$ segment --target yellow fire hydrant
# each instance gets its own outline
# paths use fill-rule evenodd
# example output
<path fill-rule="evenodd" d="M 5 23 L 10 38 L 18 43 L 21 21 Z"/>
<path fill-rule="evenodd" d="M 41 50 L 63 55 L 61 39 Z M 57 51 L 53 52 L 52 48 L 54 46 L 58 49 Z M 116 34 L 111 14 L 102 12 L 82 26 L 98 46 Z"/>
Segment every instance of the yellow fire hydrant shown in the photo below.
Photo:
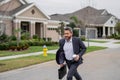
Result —
<path fill-rule="evenodd" d="M 45 56 L 47 56 L 47 52 L 48 50 L 45 44 L 43 47 L 43 56 L 47 57 Z"/>

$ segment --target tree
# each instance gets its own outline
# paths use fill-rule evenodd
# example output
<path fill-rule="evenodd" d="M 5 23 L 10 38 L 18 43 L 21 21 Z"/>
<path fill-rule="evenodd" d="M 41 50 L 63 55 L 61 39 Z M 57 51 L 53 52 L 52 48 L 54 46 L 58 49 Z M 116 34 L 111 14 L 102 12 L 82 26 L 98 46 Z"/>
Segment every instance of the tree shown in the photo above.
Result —
<path fill-rule="evenodd" d="M 64 34 L 64 30 L 65 24 L 66 23 L 62 22 L 58 24 L 60 24 L 60 26 L 55 30 L 57 31 L 59 35 L 61 35 L 62 38 Z"/>
<path fill-rule="evenodd" d="M 85 29 L 83 28 L 84 26 L 83 22 L 81 20 L 77 20 L 79 19 L 75 16 L 73 16 L 69 18 L 74 22 L 72 22 L 68 25 L 73 29 L 73 33 L 74 35 L 72 36 L 77 36 L 78 38 L 79 34 L 79 31 L 74 29 L 75 28 L 81 28 L 81 30 Z"/>
<path fill-rule="evenodd" d="M 115 27 L 115 29 L 118 33 L 120 36 L 120 22 L 118 22 Z"/>
<path fill-rule="evenodd" d="M 70 24 L 68 26 L 72 28 L 73 30 L 73 36 L 74 36 L 78 37 L 79 35 L 79 31 L 76 29 L 74 29 L 76 26 L 73 22 L 70 22 Z"/>
<path fill-rule="evenodd" d="M 73 22 L 75 25 L 75 27 L 78 27 L 79 25 L 79 21 L 77 17 L 75 16 L 70 17 L 71 20 L 73 20 Z"/>
<path fill-rule="evenodd" d="M 20 41 L 20 37 L 19 33 L 21 32 L 21 29 L 16 29 L 15 28 L 14 33 L 16 33 L 17 41 L 17 46 L 19 46 Z"/>

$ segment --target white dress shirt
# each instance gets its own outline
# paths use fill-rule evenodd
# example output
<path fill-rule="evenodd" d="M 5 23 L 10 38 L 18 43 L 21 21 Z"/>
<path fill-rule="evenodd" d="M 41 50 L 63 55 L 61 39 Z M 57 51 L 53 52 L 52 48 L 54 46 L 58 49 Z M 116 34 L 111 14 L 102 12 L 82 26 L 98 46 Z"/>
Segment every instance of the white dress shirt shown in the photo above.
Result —
<path fill-rule="evenodd" d="M 73 50 L 72 37 L 69 41 L 65 40 L 65 43 L 63 48 L 64 50 L 65 56 L 67 60 L 73 60 L 74 51 Z"/>

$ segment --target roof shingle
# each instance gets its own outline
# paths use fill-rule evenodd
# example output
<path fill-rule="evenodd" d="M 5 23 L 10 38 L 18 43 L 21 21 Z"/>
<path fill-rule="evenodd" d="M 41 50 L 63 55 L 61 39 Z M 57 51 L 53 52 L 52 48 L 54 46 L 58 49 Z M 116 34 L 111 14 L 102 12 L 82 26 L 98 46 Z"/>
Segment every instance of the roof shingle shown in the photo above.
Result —
<path fill-rule="evenodd" d="M 77 11 L 73 12 L 74 13 L 65 14 L 61 15 L 63 14 L 57 14 L 51 15 L 51 19 L 54 20 L 67 21 L 71 22 L 70 17 L 75 16 L 81 21 L 85 23 L 86 24 L 103 24 L 107 22 L 105 21 L 107 21 L 113 16 L 108 13 L 106 14 L 108 15 L 103 15 L 102 13 L 106 10 L 104 9 L 98 10 L 92 7 L 88 6 L 89 7 L 86 7 Z"/>

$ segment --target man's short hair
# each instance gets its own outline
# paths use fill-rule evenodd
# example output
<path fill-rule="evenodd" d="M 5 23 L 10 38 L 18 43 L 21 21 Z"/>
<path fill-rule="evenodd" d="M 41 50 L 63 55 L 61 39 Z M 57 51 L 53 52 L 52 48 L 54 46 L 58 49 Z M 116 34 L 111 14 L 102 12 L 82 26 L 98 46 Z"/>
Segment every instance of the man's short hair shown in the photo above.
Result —
<path fill-rule="evenodd" d="M 72 34 L 73 32 L 73 31 L 71 27 L 65 27 L 64 30 L 69 30 Z"/>

